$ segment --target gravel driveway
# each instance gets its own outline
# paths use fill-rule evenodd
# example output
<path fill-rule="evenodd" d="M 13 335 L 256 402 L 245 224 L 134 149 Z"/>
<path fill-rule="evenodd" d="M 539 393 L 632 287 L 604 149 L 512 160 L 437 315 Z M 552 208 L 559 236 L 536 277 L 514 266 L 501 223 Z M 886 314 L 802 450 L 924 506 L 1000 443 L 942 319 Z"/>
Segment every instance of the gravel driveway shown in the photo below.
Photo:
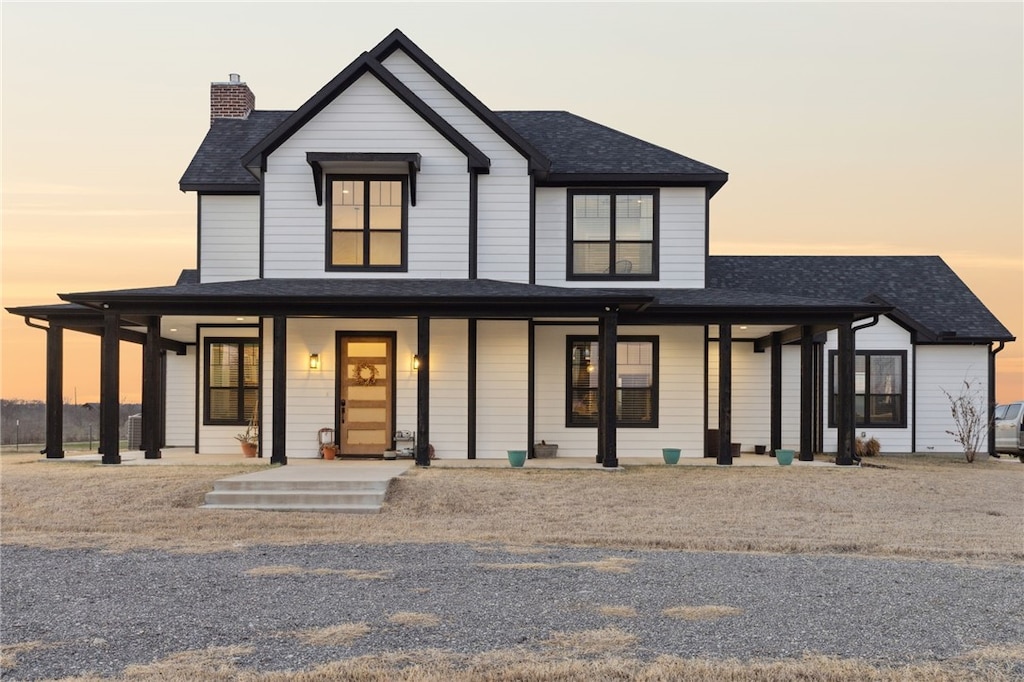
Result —
<path fill-rule="evenodd" d="M 255 649 L 239 665 L 262 669 L 297 669 L 338 658 L 407 649 L 437 648 L 466 654 L 520 647 L 537 650 L 552 633 L 615 627 L 640 638 L 626 654 L 649 660 L 666 653 L 682 656 L 787 658 L 810 652 L 891 662 L 942 660 L 983 645 L 1024 641 L 1024 566 L 983 567 L 933 562 L 840 557 L 548 548 L 529 553 L 511 553 L 500 547 L 432 544 L 379 546 L 349 545 L 247 548 L 236 552 L 192 555 L 151 551 L 114 554 L 91 550 L 50 550 L 12 546 L 2 547 L 2 642 L 6 645 L 40 640 L 57 645 L 23 652 L 5 679 L 34 679 L 86 673 L 119 674 L 128 665 L 154 661 L 177 651 L 243 644 Z M 346 646 L 310 646 L 281 633 L 355 622 L 368 623 L 370 632 Z M 706 605 L 735 607 L 739 612 L 716 619 L 687 620 L 663 615 L 667 608 Z M 441 619 L 435 627 L 413 627 L 388 621 L 397 611 L 431 614 Z M 633 607 L 635 614 L 601 615 L 601 606 Z M 320 573 L 316 570 L 366 571 L 370 574 Z M 494 564 L 524 564 L 516 569 L 496 568 Z"/>

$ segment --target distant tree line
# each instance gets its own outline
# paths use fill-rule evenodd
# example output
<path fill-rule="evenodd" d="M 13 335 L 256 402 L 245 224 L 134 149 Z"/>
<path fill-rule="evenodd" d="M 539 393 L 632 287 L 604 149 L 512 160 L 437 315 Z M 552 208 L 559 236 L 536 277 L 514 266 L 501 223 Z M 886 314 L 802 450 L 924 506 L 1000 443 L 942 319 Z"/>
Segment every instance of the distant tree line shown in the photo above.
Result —
<path fill-rule="evenodd" d="M 46 407 L 43 401 L 35 401 L 0 399 L 0 443 L 7 445 L 18 443 L 41 443 L 45 442 L 46 416 Z M 98 403 L 89 403 L 76 405 L 65 402 L 63 409 L 64 442 L 86 442 L 90 440 L 97 441 L 99 436 L 99 424 L 100 412 Z M 141 405 L 137 403 L 120 404 L 119 417 L 119 434 L 121 438 L 127 437 L 127 417 L 141 412 Z"/>

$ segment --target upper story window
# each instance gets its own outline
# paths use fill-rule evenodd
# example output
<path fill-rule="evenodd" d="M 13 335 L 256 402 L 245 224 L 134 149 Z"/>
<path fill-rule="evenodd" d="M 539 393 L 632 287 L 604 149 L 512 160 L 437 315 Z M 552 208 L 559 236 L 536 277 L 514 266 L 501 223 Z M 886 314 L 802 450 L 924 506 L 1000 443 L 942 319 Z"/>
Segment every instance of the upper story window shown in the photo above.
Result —
<path fill-rule="evenodd" d="M 604 280 L 627 279 L 656 280 L 658 275 L 658 190 L 593 191 L 589 190 L 571 190 L 568 195 L 569 249 L 567 278 L 579 280 Z"/>
<path fill-rule="evenodd" d="M 907 424 L 907 351 L 855 351 L 855 427 L 890 427 L 905 428 Z M 838 390 L 838 377 L 836 371 L 837 350 L 829 353 L 832 390 L 830 394 L 829 426 L 834 428 L 837 424 L 836 409 Z"/>
<path fill-rule="evenodd" d="M 381 177 L 329 176 L 327 186 L 327 270 L 345 271 L 356 270 L 382 270 L 403 271 L 407 270 L 407 177 Z"/>
<path fill-rule="evenodd" d="M 207 338 L 205 342 L 204 425 L 245 425 L 257 408 L 259 397 L 259 341 L 255 339 Z"/>

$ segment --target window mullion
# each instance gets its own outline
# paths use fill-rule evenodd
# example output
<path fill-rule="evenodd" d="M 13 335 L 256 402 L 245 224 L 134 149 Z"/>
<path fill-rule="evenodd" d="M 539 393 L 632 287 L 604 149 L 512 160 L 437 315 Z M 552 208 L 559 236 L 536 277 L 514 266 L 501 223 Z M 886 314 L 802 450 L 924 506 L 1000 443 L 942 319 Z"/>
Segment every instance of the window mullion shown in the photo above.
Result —
<path fill-rule="evenodd" d="M 364 207 L 363 244 L 363 265 L 367 267 L 370 263 L 370 227 L 371 223 L 370 218 L 370 200 L 371 192 L 370 187 L 373 181 L 369 179 L 363 182 L 364 188 L 364 192 L 363 203 Z"/>

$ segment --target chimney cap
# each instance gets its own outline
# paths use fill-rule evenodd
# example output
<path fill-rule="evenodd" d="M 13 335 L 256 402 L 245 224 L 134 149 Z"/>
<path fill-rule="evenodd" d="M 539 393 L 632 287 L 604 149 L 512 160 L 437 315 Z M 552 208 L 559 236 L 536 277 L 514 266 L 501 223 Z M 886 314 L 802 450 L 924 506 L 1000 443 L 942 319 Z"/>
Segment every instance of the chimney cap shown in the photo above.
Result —
<path fill-rule="evenodd" d="M 229 73 L 229 82 L 232 84 L 240 84 L 241 82 L 239 74 L 235 73 Z"/>

